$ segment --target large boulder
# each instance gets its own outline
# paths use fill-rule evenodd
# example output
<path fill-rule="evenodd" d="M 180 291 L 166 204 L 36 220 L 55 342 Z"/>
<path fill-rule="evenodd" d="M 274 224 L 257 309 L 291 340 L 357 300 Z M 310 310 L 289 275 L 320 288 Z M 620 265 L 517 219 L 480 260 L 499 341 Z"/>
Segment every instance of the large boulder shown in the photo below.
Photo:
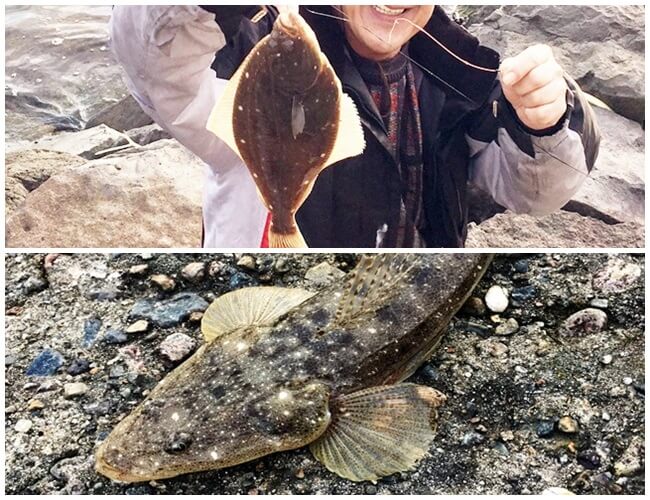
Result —
<path fill-rule="evenodd" d="M 91 128 L 103 124 L 116 130 L 124 131 L 145 126 L 153 123 L 152 118 L 147 115 L 130 94 L 122 99 L 102 109 L 89 119 L 84 128 Z"/>
<path fill-rule="evenodd" d="M 53 175 L 67 171 L 85 163 L 84 159 L 78 156 L 62 152 L 29 149 L 5 154 L 5 185 L 6 215 L 8 215 L 25 200 L 27 194 L 37 188 Z"/>
<path fill-rule="evenodd" d="M 139 149 L 89 162 L 73 170 L 52 176 L 36 190 L 28 194 L 24 204 L 7 220 L 6 241 L 8 247 L 189 247 L 200 247 L 201 229 L 201 194 L 203 182 L 203 163 L 186 149 L 174 141 L 164 140 Z"/>
<path fill-rule="evenodd" d="M 477 12 L 470 7 L 462 10 L 474 23 L 483 14 L 482 23 L 469 26 L 469 30 L 480 38 L 483 44 L 495 48 L 504 56 L 512 56 L 537 43 L 545 43 L 553 47 L 557 59 L 567 72 L 580 84 L 582 89 L 605 101 L 615 112 L 643 124 L 645 105 L 645 6 L 625 5 L 505 5 L 498 8 L 482 8 Z"/>
<path fill-rule="evenodd" d="M 560 211 L 548 216 L 538 218 L 509 212 L 498 214 L 479 225 L 470 224 L 466 244 L 467 248 L 632 248 L 640 248 L 644 246 L 644 226 L 632 222 L 610 225 L 598 220 L 570 212 Z"/>

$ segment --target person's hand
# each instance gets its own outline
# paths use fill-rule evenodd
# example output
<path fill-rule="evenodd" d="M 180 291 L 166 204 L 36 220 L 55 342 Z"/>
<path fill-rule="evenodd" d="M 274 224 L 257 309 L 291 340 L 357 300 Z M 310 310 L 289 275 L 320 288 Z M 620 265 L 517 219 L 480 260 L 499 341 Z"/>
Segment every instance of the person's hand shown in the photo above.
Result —
<path fill-rule="evenodd" d="M 500 77 L 503 93 L 515 110 L 521 122 L 531 129 L 536 130 L 542 130 L 556 125 L 565 113 L 567 108 L 566 99 L 567 84 L 563 76 L 564 72 L 553 56 L 551 48 L 546 45 L 535 45 L 525 50 L 515 57 L 504 59 L 500 67 Z"/>

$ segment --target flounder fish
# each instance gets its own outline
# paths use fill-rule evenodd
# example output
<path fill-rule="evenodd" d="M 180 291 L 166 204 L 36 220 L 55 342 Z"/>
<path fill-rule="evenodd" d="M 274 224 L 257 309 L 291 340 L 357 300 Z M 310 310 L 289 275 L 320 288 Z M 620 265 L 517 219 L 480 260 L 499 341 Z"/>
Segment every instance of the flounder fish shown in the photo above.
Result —
<path fill-rule="evenodd" d="M 366 146 L 357 110 L 351 98 L 342 92 L 340 82 L 326 57 L 321 51 L 315 34 L 300 15 L 290 11 L 281 13 L 275 22 L 271 33 L 260 41 L 251 51 L 229 82 L 221 98 L 211 114 L 207 127 L 241 157 L 251 173 L 263 202 L 271 214 L 268 237 L 270 247 L 307 247 L 296 223 L 295 214 L 308 196 L 319 173 L 328 166 L 345 158 L 361 154 Z"/>
<path fill-rule="evenodd" d="M 149 481 L 240 464 L 268 454 L 309 445 L 314 456 L 329 470 L 352 481 L 373 480 L 400 471 L 411 470 L 427 453 L 436 432 L 437 410 L 446 397 L 433 388 L 403 382 L 432 354 L 452 316 L 457 312 L 482 276 L 491 257 L 479 254 L 399 255 L 382 254 L 363 258 L 347 280 L 318 293 L 278 287 L 244 288 L 221 296 L 210 305 L 201 322 L 206 343 L 189 359 L 169 374 L 131 414 L 121 421 L 96 451 L 96 470 L 105 476 L 124 482 Z"/>

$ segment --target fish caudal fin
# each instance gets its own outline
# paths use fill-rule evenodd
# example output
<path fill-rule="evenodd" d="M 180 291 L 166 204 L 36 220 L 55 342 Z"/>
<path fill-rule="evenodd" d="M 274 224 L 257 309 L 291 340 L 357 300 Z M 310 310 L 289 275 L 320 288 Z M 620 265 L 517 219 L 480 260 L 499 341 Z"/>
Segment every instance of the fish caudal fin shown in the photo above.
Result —
<path fill-rule="evenodd" d="M 339 107 L 339 126 L 337 136 L 331 153 L 325 165 L 328 166 L 344 159 L 360 155 L 365 150 L 365 144 L 364 133 L 356 106 L 350 97 L 341 91 L 341 97 Z"/>
<path fill-rule="evenodd" d="M 342 477 L 354 481 L 373 481 L 391 474 L 412 469 L 427 453 L 435 434 L 437 419 L 437 409 L 447 398 L 435 389 L 424 386 L 404 383 L 396 385 L 370 388 L 334 399 L 331 403 L 332 420 L 324 434 L 310 446 L 312 453 L 326 468 Z"/>
<path fill-rule="evenodd" d="M 271 228 L 269 229 L 268 238 L 270 248 L 307 248 L 307 245 L 297 226 L 295 231 L 290 233 L 282 233 L 276 232 Z"/>
<path fill-rule="evenodd" d="M 270 326 L 280 317 L 315 295 L 316 293 L 297 288 L 267 287 L 251 287 L 234 291 L 223 295 L 213 301 L 204 314 L 201 324 L 201 329 L 206 341 L 210 342 L 219 336 L 244 327 L 253 326 Z"/>

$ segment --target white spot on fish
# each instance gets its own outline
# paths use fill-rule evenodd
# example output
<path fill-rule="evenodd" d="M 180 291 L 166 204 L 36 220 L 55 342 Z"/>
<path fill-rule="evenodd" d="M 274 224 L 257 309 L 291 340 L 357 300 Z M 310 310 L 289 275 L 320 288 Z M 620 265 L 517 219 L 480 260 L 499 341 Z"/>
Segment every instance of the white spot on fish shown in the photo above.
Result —
<path fill-rule="evenodd" d="M 372 334 L 376 334 L 377 332 L 377 330 L 376 329 L 371 327 L 371 328 L 368 329 L 368 332 Z"/>
<path fill-rule="evenodd" d="M 291 397 L 290 396 L 289 392 L 283 390 L 278 393 L 278 399 L 283 400 L 287 400 Z"/>
<path fill-rule="evenodd" d="M 246 343 L 242 342 L 238 342 L 236 347 L 238 351 L 242 351 L 246 349 L 247 345 Z"/>
<path fill-rule="evenodd" d="M 248 78 L 250 77 L 249 72 L 245 72 L 245 78 L 249 79 Z"/>
<path fill-rule="evenodd" d="M 239 105 L 238 108 L 239 111 L 243 111 L 243 106 Z"/>
<path fill-rule="evenodd" d="M 218 453 L 216 451 L 212 451 L 210 455 L 213 460 L 217 460 L 218 458 Z"/>
<path fill-rule="evenodd" d="M 240 139 L 240 143 L 245 144 L 246 144 L 246 141 L 244 139 Z"/>
<path fill-rule="evenodd" d="M 173 421 L 178 421 L 180 417 L 179 417 L 178 413 L 174 412 L 176 413 L 173 413 L 171 417 Z"/>
<path fill-rule="evenodd" d="M 253 172 L 253 177 L 256 178 L 258 178 L 258 174 L 254 173 Z"/>

